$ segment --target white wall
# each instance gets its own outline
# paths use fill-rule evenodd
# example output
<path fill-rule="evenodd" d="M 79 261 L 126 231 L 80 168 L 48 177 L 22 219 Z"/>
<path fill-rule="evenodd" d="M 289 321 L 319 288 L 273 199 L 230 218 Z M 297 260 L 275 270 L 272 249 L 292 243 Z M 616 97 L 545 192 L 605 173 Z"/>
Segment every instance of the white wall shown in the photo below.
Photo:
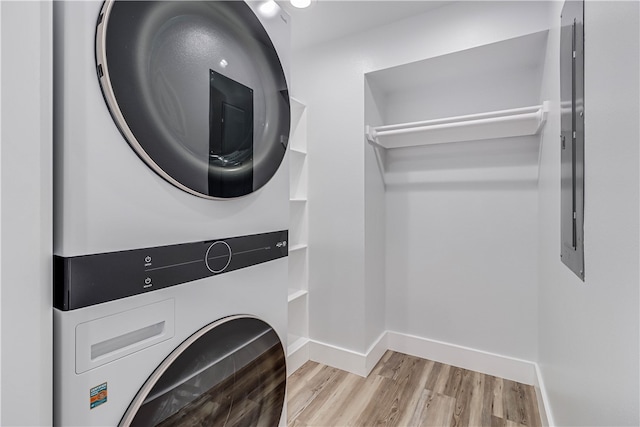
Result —
<path fill-rule="evenodd" d="M 560 179 L 558 54 L 559 36 L 557 27 L 551 32 L 543 91 L 555 102 L 544 134 L 541 156 L 539 210 L 539 298 L 540 312 L 539 335 L 539 361 L 554 422 L 558 425 L 636 425 L 640 424 L 638 383 L 639 373 L 639 239 L 639 97 L 639 2 L 586 1 L 585 9 L 585 283 L 581 281 L 560 262 L 560 204 L 559 183 Z M 558 26 L 561 5 L 557 4 L 552 16 Z"/>
<path fill-rule="evenodd" d="M 1 258 L 0 263 L 0 316 L 1 320 L 0 347 L 2 352 L 0 370 L 0 425 L 50 425 L 52 421 L 52 288 L 51 265 L 52 256 L 51 125 L 51 2 L 0 2 L 1 18 L 1 88 L 0 205 Z"/>
<path fill-rule="evenodd" d="M 389 187 L 387 195 L 387 322 L 390 330 L 527 360 L 535 360 L 537 353 L 537 282 L 536 265 L 537 197 L 535 180 L 518 181 L 517 171 L 494 182 L 484 181 L 478 172 L 462 168 L 457 173 L 466 175 L 464 180 L 451 182 L 448 175 L 440 182 L 418 185 Z"/>
<path fill-rule="evenodd" d="M 369 346 L 377 340 L 386 329 L 386 294 L 385 289 L 386 263 L 379 260 L 385 259 L 386 247 L 386 232 L 385 187 L 382 174 L 380 173 L 378 161 L 374 152 L 365 142 L 363 137 L 362 148 L 364 152 L 365 170 L 364 190 L 365 194 L 364 218 L 365 224 L 364 248 L 365 252 L 364 277 L 365 295 L 365 345 Z M 365 118 L 367 123 L 373 126 L 382 124 L 383 113 L 380 105 L 376 101 L 376 89 L 370 86 L 369 81 L 365 81 Z"/>
<path fill-rule="evenodd" d="M 365 260 L 365 229 L 366 217 L 365 182 L 372 169 L 366 167 L 363 133 L 365 88 L 364 79 L 365 73 L 544 30 L 548 27 L 547 4 L 536 2 L 456 2 L 424 14 L 353 36 L 293 53 L 293 91 L 307 102 L 309 117 L 309 236 L 310 338 L 319 341 L 359 352 L 366 351 L 375 333 L 367 333 L 365 318 L 373 316 L 372 309 L 375 302 L 366 299 L 366 265 L 373 259 Z"/>

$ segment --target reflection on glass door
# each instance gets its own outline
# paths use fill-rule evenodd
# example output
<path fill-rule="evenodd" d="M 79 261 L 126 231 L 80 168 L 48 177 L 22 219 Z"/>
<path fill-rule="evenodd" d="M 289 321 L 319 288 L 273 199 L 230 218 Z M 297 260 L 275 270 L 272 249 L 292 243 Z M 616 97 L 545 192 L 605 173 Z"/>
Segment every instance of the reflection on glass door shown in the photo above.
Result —
<path fill-rule="evenodd" d="M 234 197 L 250 193 L 253 187 L 253 90 L 213 70 L 210 70 L 210 99 L 209 162 L 209 195 L 225 198 Z"/>
<path fill-rule="evenodd" d="M 286 383 L 285 355 L 277 333 L 263 321 L 252 317 L 234 316 L 211 324 L 194 334 L 169 355 L 141 389 L 122 420 L 121 426 L 278 426 L 283 408 Z"/>

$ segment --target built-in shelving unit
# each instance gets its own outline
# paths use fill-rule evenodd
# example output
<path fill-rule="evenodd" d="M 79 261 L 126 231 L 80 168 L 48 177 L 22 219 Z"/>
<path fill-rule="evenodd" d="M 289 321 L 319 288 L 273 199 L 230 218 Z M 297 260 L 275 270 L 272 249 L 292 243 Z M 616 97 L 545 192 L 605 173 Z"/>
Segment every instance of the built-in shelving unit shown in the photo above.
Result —
<path fill-rule="evenodd" d="M 460 116 L 415 122 L 387 125 L 374 127 L 366 126 L 366 135 L 369 143 L 387 149 L 454 142 L 469 141 L 532 135 L 537 134 L 545 123 L 548 109 L 547 102 L 541 105 Z"/>
<path fill-rule="evenodd" d="M 289 145 L 290 177 L 290 216 L 289 239 L 289 277 L 288 310 L 287 365 L 288 374 L 292 373 L 309 359 L 308 342 L 308 249 L 307 242 L 308 238 L 307 163 L 307 116 L 306 105 L 291 97 L 291 136 Z"/>

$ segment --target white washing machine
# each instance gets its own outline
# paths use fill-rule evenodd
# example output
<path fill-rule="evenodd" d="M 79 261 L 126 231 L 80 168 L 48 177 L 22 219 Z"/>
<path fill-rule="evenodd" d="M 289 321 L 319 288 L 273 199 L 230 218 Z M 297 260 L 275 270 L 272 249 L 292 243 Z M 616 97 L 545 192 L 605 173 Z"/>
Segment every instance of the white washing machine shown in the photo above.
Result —
<path fill-rule="evenodd" d="M 288 62 L 289 18 L 274 2 L 210 1 L 64 1 L 54 2 L 54 409 L 55 425 L 273 425 L 281 422 L 285 379 L 283 344 L 286 337 L 287 283 L 288 171 L 285 156 L 289 133 Z"/>
<path fill-rule="evenodd" d="M 264 263 L 176 286 L 172 286 L 148 293 L 68 311 L 54 310 L 54 385 L 54 424 L 61 426 L 173 426 L 196 425 L 225 426 L 268 426 L 285 425 L 284 406 L 286 379 L 285 355 L 282 343 L 286 319 L 281 301 L 286 301 L 286 292 L 280 292 L 282 277 L 287 275 L 286 257 L 281 257 Z M 154 265 L 185 254 L 184 248 L 178 245 L 150 250 Z M 231 247 L 249 251 L 257 243 L 252 236 L 228 241 Z M 169 269 L 173 278 L 192 273 L 189 265 L 171 261 Z M 187 252 L 206 249 L 195 243 L 186 245 Z M 233 256 L 232 263 L 242 259 L 239 249 Z M 131 260 L 145 252 L 132 251 Z M 261 236 L 262 243 L 270 236 Z"/>

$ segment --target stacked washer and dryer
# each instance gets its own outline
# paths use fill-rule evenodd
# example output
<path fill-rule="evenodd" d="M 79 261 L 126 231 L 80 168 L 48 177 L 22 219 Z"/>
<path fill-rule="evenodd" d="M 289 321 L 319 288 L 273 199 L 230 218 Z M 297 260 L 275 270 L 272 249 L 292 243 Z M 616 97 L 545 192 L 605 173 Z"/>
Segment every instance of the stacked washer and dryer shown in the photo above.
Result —
<path fill-rule="evenodd" d="M 268 425 L 282 425 L 286 377 L 284 346 L 287 325 L 287 274 L 288 172 L 285 157 L 289 133 L 288 62 L 289 18 L 274 2 L 212 1 L 54 1 L 54 212 L 54 425 Z"/>

